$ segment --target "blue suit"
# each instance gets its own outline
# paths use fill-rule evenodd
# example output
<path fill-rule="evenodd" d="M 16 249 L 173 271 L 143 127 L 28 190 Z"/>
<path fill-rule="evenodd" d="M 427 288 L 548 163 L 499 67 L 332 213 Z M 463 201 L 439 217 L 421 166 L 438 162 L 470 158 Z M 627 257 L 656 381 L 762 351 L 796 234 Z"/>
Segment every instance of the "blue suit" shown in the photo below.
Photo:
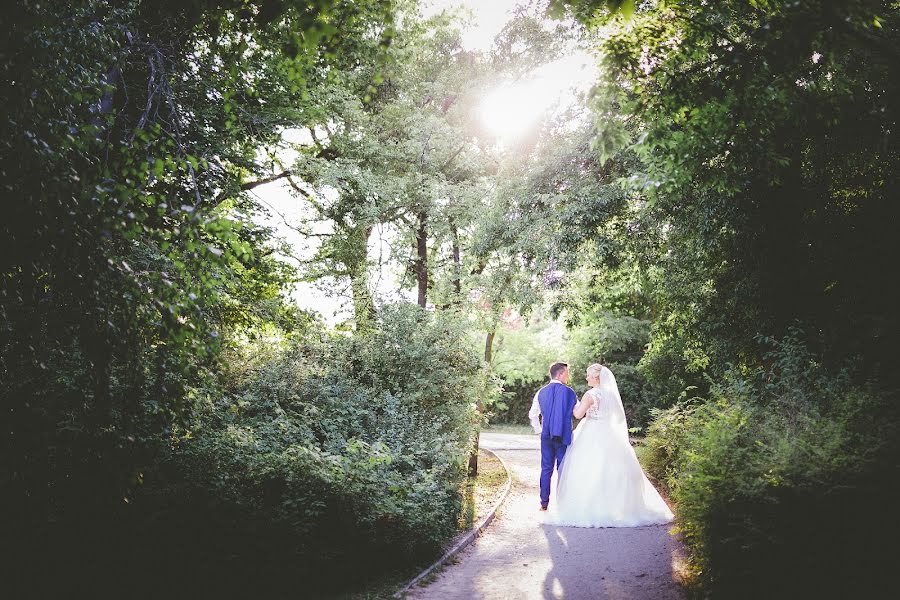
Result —
<path fill-rule="evenodd" d="M 542 417 L 541 448 L 540 498 L 542 506 L 548 506 L 550 493 L 550 485 L 554 464 L 559 472 L 568 446 L 572 440 L 572 424 L 573 410 L 577 402 L 576 392 L 560 382 L 552 382 L 540 390 L 537 397 Z"/>

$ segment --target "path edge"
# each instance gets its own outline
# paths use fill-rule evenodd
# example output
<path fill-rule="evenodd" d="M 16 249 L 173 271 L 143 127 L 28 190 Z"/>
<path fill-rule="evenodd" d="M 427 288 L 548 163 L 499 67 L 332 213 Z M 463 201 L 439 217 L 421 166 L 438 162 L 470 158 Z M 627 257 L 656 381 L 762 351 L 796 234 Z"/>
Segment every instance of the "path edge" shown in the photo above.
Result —
<path fill-rule="evenodd" d="M 395 598 L 401 598 L 420 582 L 473 542 L 493 520 L 499 507 L 504 503 L 508 496 L 511 488 L 511 472 L 502 458 L 493 451 L 482 447 L 478 451 L 487 452 L 496 458 L 501 464 L 507 476 L 507 480 L 498 500 L 489 512 L 482 518 L 480 522 L 452 547 L 448 550 L 438 559 L 391 596 Z"/>

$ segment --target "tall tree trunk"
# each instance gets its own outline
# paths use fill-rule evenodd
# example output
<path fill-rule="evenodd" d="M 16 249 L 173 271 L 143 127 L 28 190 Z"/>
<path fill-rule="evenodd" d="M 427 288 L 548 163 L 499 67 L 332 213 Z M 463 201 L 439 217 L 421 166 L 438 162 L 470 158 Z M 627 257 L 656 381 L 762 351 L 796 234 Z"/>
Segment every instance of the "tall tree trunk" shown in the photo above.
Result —
<path fill-rule="evenodd" d="M 469 457 L 468 466 L 468 473 L 469 477 L 475 477 L 478 473 L 478 464 L 480 433 L 480 422 L 484 408 L 482 398 L 479 396 L 476 407 L 479 418 L 479 426 L 476 430 L 473 447 Z M 491 364 L 493 349 L 493 344 L 496 332 L 495 329 L 487 333 L 485 341 L 484 359 L 489 369 Z"/>
<path fill-rule="evenodd" d="M 422 210 L 418 214 L 418 227 L 416 235 L 416 256 L 415 269 L 418 291 L 417 303 L 420 307 L 425 308 L 427 303 L 427 293 L 429 280 L 428 265 L 427 242 L 427 235 L 428 215 L 426 211 Z"/>
<path fill-rule="evenodd" d="M 489 366 L 492 360 L 492 348 L 495 336 L 496 329 L 488 332 L 486 336 L 485 345 L 484 356 L 484 360 Z"/>
<path fill-rule="evenodd" d="M 368 241 L 372 231 L 372 227 L 358 227 L 351 233 L 351 237 L 356 243 L 356 247 L 353 253 L 353 263 L 348 265 L 351 281 L 351 288 L 354 311 L 354 318 L 357 330 L 368 328 L 375 316 L 374 303 L 369 287 L 367 254 L 368 248 Z"/>
<path fill-rule="evenodd" d="M 455 295 L 450 305 L 460 306 L 462 301 L 461 294 L 461 273 L 459 235 L 455 220 L 451 217 L 449 221 L 452 243 L 452 257 L 453 265 L 452 282 Z"/>

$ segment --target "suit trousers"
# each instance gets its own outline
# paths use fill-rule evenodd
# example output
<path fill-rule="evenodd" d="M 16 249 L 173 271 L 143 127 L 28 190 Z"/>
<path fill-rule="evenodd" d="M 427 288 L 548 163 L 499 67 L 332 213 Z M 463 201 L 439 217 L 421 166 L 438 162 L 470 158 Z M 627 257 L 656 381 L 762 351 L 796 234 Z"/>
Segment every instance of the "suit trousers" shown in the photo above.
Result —
<path fill-rule="evenodd" d="M 561 466 L 568 446 L 562 443 L 561 438 L 546 438 L 541 436 L 541 463 L 540 486 L 540 496 L 541 506 L 546 507 L 549 502 L 551 478 L 555 464 L 558 473 Z"/>

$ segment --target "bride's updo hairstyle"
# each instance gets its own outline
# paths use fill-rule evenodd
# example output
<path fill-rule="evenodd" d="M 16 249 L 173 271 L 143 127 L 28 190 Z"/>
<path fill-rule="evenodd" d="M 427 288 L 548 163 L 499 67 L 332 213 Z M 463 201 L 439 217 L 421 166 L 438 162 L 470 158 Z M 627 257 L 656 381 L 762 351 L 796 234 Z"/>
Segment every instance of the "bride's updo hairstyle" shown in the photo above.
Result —
<path fill-rule="evenodd" d="M 599 379 L 601 373 L 603 368 L 603 365 L 599 363 L 595 363 L 590 365 L 587 369 L 587 374 L 597 377 Z"/>

